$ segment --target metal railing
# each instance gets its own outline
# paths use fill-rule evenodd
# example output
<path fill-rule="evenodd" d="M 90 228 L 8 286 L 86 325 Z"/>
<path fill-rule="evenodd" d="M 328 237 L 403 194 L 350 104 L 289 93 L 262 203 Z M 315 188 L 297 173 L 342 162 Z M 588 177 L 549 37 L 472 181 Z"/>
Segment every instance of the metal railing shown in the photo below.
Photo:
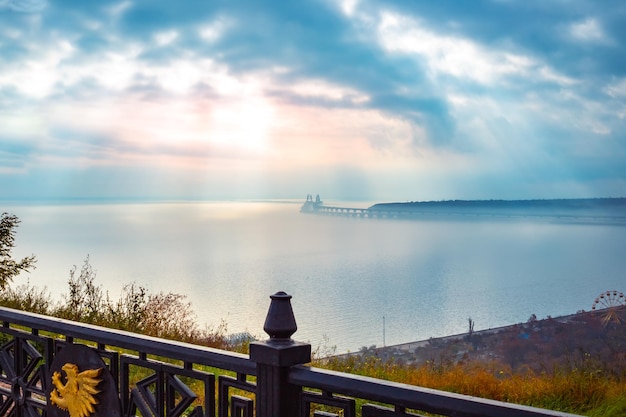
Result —
<path fill-rule="evenodd" d="M 174 417 L 179 416 L 300 417 L 319 416 L 368 417 L 415 416 L 422 412 L 459 417 L 538 416 L 553 417 L 574 415 L 490 400 L 305 366 L 311 359 L 311 345 L 291 340 L 296 328 L 289 295 L 282 293 L 273 294 L 264 329 L 270 336 L 268 340 L 250 344 L 250 355 L 246 355 L 104 328 L 0 307 L 0 397 L 0 416 L 145 416 Z M 99 395 L 104 399 L 104 382 L 95 392 L 91 411 L 63 411 L 63 404 L 51 401 L 52 391 L 65 392 L 61 389 L 70 385 L 70 367 L 56 362 L 74 361 L 81 372 L 79 347 L 95 354 L 112 381 L 114 400 L 98 401 Z M 63 369 L 66 375 L 59 374 L 58 369 Z"/>

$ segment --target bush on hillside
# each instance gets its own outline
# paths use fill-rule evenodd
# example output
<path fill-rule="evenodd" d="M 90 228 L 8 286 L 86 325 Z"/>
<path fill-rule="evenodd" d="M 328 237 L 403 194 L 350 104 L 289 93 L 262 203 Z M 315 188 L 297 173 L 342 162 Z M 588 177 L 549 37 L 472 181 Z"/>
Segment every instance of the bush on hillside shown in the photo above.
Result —
<path fill-rule="evenodd" d="M 113 300 L 96 281 L 96 272 L 91 265 L 87 255 L 79 274 L 76 265 L 71 269 L 68 281 L 68 293 L 63 295 L 61 301 L 55 303 L 46 288 L 40 290 L 29 283 L 15 287 L 7 286 L 0 294 L 0 305 L 11 308 L 127 331 L 163 338 L 199 344 L 224 349 L 243 351 L 247 350 L 247 344 L 239 343 L 230 343 L 226 333 L 226 325 L 222 322 L 217 328 L 209 327 L 199 329 L 191 304 L 184 295 L 168 292 L 150 293 L 146 288 L 133 283 L 124 286 L 118 299 Z"/>
<path fill-rule="evenodd" d="M 46 315 L 50 314 L 53 304 L 52 299 L 46 288 L 40 289 L 31 285 L 29 281 L 27 283 L 14 288 L 10 286 L 6 287 L 4 291 L 0 291 L 0 305 L 10 308 Z"/>

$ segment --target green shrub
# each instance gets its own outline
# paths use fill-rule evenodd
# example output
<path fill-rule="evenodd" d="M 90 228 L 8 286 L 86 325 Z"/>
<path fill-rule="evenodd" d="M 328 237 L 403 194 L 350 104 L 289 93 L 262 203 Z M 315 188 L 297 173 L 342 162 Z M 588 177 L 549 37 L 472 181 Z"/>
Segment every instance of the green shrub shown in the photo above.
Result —
<path fill-rule="evenodd" d="M 0 305 L 10 308 L 47 315 L 51 313 L 53 302 L 51 296 L 45 287 L 41 290 L 31 285 L 28 281 L 27 283 L 14 288 L 10 286 L 6 287 L 3 291 L 0 291 Z"/>

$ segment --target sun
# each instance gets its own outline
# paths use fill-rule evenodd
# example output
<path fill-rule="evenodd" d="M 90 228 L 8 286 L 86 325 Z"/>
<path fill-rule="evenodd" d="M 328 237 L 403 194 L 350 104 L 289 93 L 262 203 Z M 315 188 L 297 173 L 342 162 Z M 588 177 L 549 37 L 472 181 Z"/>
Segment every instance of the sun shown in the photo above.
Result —
<path fill-rule="evenodd" d="M 264 98 L 250 98 L 231 102 L 227 102 L 212 110 L 208 124 L 209 134 L 211 141 L 224 146 L 260 151 L 267 150 L 269 133 L 273 122 L 273 108 Z"/>

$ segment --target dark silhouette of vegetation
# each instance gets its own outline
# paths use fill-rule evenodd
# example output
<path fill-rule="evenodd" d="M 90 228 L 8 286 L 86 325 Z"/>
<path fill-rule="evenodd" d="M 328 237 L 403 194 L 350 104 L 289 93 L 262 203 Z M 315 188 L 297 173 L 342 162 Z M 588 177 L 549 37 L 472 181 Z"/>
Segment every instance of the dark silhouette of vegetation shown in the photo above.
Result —
<path fill-rule="evenodd" d="M 12 281 L 15 276 L 22 272 L 28 272 L 35 267 L 36 257 L 33 255 L 25 257 L 18 261 L 12 258 L 12 252 L 15 242 L 15 230 L 21 221 L 16 216 L 5 212 L 0 217 L 0 290 L 4 290 Z"/>
<path fill-rule="evenodd" d="M 505 209 L 543 210 L 572 211 L 594 210 L 611 211 L 623 215 L 623 210 L 626 209 L 626 198 L 592 198 L 588 199 L 546 199 L 524 200 L 454 200 L 432 201 L 420 201 L 384 203 L 378 203 L 370 207 L 370 209 L 379 210 L 390 210 L 439 209 L 488 209 L 492 210 Z"/>

